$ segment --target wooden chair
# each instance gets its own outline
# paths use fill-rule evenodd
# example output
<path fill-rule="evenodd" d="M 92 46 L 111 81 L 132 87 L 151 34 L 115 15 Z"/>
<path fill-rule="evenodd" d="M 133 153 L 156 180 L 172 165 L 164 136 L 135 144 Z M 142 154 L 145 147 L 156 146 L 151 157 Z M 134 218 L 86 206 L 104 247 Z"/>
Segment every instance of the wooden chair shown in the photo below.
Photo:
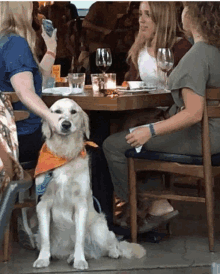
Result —
<path fill-rule="evenodd" d="M 25 220 L 25 226 L 27 226 L 26 208 L 35 207 L 37 202 L 34 200 L 19 198 L 17 203 L 16 201 L 17 197 L 29 189 L 33 186 L 33 179 L 34 169 L 37 162 L 37 158 L 36 161 L 32 161 L 23 163 L 20 163 L 25 171 L 25 176 L 23 180 L 11 182 L 10 185 L 6 191 L 5 197 L 1 201 L 1 206 L 0 210 L 7 209 L 5 213 L 0 216 L 1 223 L 2 221 L 1 217 L 6 213 L 6 215 L 4 218 L 4 238 L 3 261 L 7 261 L 10 259 L 9 250 L 10 235 L 9 224 L 10 219 L 11 215 L 13 209 L 19 209 L 23 210 L 22 215 Z M 28 118 L 30 114 L 25 110 L 14 110 L 15 122 L 20 121 Z M 11 103 L 14 103 L 19 101 L 18 95 L 14 92 L 4 92 L 5 95 L 9 95 Z M 29 227 L 26 228 L 29 229 Z M 0 232 L 3 233 L 3 231 Z"/>
<path fill-rule="evenodd" d="M 205 190 L 205 197 L 197 197 L 178 195 L 174 193 L 150 192 L 145 193 L 145 197 L 160 199 L 164 199 L 180 201 L 206 203 L 209 246 L 210 251 L 214 251 L 214 196 L 213 194 L 214 178 L 220 174 L 220 153 L 211 156 L 210 147 L 209 129 L 208 118 L 220 118 L 220 104 L 215 102 L 220 100 L 220 88 L 208 88 L 206 91 L 206 103 L 204 107 L 204 111 L 202 123 L 202 145 L 203 153 L 201 157 L 196 156 L 172 154 L 149 151 L 142 149 L 141 153 L 136 153 L 135 149 L 128 150 L 125 154 L 128 159 L 128 176 L 130 197 L 131 217 L 131 234 L 132 242 L 137 242 L 137 208 L 136 185 L 136 173 L 140 171 L 158 171 L 167 173 L 171 173 L 196 177 L 204 180 Z M 211 101 L 215 104 L 211 106 Z"/>

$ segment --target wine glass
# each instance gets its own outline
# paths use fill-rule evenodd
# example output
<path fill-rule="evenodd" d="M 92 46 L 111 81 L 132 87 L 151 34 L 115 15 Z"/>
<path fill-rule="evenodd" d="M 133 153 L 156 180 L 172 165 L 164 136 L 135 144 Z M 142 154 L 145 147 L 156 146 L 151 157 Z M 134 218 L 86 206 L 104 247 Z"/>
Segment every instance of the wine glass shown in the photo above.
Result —
<path fill-rule="evenodd" d="M 98 48 L 96 51 L 96 66 L 101 70 L 104 75 L 106 72 L 112 64 L 112 56 L 110 48 Z"/>
<path fill-rule="evenodd" d="M 174 64 L 174 58 L 172 52 L 169 48 L 159 48 L 157 54 L 157 65 L 159 69 L 163 72 L 164 72 L 165 82 L 165 91 L 168 92 L 168 73 L 172 68 Z"/>

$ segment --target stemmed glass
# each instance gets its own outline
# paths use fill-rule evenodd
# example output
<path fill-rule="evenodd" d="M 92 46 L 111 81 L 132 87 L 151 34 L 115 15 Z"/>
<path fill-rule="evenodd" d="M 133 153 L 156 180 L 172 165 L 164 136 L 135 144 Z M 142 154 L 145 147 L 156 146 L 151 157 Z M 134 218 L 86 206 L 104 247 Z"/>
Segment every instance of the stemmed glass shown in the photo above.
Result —
<path fill-rule="evenodd" d="M 112 64 L 112 56 L 110 48 L 98 48 L 96 51 L 96 66 L 101 70 L 104 75 L 106 72 Z"/>
<path fill-rule="evenodd" d="M 102 71 L 102 75 L 103 76 L 99 77 L 99 88 L 100 92 L 105 93 L 106 89 L 105 86 L 105 82 L 106 72 L 112 64 L 112 56 L 110 48 L 98 48 L 96 51 L 96 66 Z"/>
<path fill-rule="evenodd" d="M 169 48 L 159 48 L 157 54 L 157 65 L 159 69 L 163 72 L 164 72 L 165 78 L 165 91 L 168 92 L 168 73 L 172 68 L 174 64 L 174 58 L 172 52 Z"/>

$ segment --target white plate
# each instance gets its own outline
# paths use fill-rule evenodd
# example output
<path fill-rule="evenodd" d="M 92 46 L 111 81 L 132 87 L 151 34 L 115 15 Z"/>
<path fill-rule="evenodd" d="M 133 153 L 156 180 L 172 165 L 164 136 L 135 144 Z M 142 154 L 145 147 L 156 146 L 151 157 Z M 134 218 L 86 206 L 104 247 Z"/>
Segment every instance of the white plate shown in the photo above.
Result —
<path fill-rule="evenodd" d="M 42 93 L 53 94 L 58 94 L 63 95 L 76 94 L 82 93 L 84 91 L 81 89 L 75 89 L 73 93 L 71 93 L 71 91 L 69 87 L 56 87 L 52 88 L 49 88 L 42 90 Z"/>
<path fill-rule="evenodd" d="M 118 90 L 121 91 L 130 93 L 141 92 L 148 92 L 153 91 L 157 89 L 156 87 L 146 87 L 134 89 L 127 89 L 127 87 L 118 87 Z"/>

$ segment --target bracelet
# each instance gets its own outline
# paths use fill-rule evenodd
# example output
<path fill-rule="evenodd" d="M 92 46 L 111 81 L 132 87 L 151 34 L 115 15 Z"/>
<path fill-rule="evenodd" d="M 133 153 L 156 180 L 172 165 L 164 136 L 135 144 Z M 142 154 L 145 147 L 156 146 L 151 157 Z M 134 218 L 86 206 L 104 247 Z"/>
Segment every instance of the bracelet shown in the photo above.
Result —
<path fill-rule="evenodd" d="M 55 53 L 51 51 L 48 51 L 45 53 L 50 55 L 55 59 L 56 58 L 56 54 Z"/>
<path fill-rule="evenodd" d="M 153 138 L 157 136 L 155 131 L 154 128 L 154 124 L 150 123 L 152 124 L 149 124 L 149 128 L 151 133 L 151 137 Z"/>

